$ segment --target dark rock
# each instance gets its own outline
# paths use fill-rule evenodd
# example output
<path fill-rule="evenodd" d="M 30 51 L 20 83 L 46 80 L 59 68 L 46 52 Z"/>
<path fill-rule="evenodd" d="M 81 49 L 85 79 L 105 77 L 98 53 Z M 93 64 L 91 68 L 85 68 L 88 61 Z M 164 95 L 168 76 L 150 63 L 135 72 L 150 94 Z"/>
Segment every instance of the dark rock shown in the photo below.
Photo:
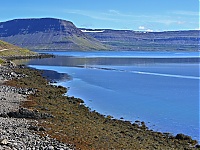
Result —
<path fill-rule="evenodd" d="M 137 123 L 133 123 L 132 126 L 139 128 L 139 125 Z"/>
<path fill-rule="evenodd" d="M 5 118 L 10 117 L 5 113 L 1 113 L 0 116 L 1 117 Z"/>
<path fill-rule="evenodd" d="M 0 100 L 6 100 L 6 98 L 2 97 L 1 96 Z"/>
<path fill-rule="evenodd" d="M 28 128 L 29 130 L 38 131 L 38 127 L 36 126 L 31 126 Z"/>
<path fill-rule="evenodd" d="M 46 107 L 42 107 L 41 110 L 49 111 L 50 110 Z"/>
<path fill-rule="evenodd" d="M 181 140 L 185 140 L 192 141 L 192 138 L 191 137 L 180 133 L 181 134 L 178 134 L 174 137 L 177 139 Z"/>
<path fill-rule="evenodd" d="M 145 139 L 141 136 L 138 136 L 136 139 L 140 141 L 143 141 Z"/>
<path fill-rule="evenodd" d="M 39 131 L 45 131 L 47 130 L 43 127 L 39 127 Z"/>
<path fill-rule="evenodd" d="M 19 118 L 23 118 L 38 119 L 43 119 L 50 118 L 54 118 L 54 116 L 50 114 L 46 113 L 40 113 L 36 110 L 31 110 L 24 108 L 20 108 L 18 111 L 14 112 L 9 112 L 7 115 L 10 117 Z"/>
<path fill-rule="evenodd" d="M 27 129 L 35 131 L 45 131 L 47 130 L 43 127 L 41 127 L 33 126 L 32 125 Z"/>
<path fill-rule="evenodd" d="M 99 137 L 97 135 L 93 137 L 97 139 Z"/>
<path fill-rule="evenodd" d="M 200 145 L 196 145 L 195 147 L 199 149 L 200 149 Z"/>

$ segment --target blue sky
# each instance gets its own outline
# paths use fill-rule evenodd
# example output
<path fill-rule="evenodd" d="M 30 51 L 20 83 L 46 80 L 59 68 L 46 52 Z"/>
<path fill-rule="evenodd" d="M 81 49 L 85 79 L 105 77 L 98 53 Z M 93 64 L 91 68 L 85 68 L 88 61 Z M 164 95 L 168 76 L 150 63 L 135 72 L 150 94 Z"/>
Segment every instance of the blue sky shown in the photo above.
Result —
<path fill-rule="evenodd" d="M 49 17 L 62 19 L 72 21 L 76 26 L 81 28 L 108 29 L 125 29 L 143 31 L 157 31 L 180 30 L 184 30 L 199 29 L 199 0 L 35 0 L 31 1 L 25 0 L 2 0 L 0 8 L 0 22 L 20 18 L 34 18 Z"/>

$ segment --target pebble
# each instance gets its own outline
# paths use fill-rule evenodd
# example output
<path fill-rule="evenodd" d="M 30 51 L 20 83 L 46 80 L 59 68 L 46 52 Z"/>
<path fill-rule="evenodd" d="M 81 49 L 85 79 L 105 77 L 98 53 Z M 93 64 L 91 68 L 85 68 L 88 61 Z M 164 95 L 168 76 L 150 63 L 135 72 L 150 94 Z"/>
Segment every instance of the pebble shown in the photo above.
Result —
<path fill-rule="evenodd" d="M 14 78 L 19 78 L 24 77 L 27 75 L 22 75 L 14 72 L 12 69 L 14 67 L 13 65 L 10 67 L 0 66 L 0 121 L 0 150 L 28 150 L 41 149 L 41 150 L 45 149 L 52 150 L 56 149 L 63 150 L 71 150 L 75 149 L 72 145 L 60 142 L 55 139 L 48 137 L 49 136 L 43 137 L 34 133 L 34 129 L 40 132 L 45 131 L 45 128 L 41 127 L 36 127 L 37 121 L 33 119 L 29 120 L 24 118 L 9 118 L 7 114 L 10 112 L 16 111 L 20 109 L 20 102 L 25 101 L 26 101 L 26 97 L 30 94 L 34 94 L 36 91 L 36 89 L 27 89 L 12 87 L 4 85 L 3 84 L 5 81 L 10 80 Z"/>
<path fill-rule="evenodd" d="M 8 140 L 6 139 L 2 139 L 4 140 L 0 140 L 0 144 L 3 145 L 7 145 L 8 144 Z"/>

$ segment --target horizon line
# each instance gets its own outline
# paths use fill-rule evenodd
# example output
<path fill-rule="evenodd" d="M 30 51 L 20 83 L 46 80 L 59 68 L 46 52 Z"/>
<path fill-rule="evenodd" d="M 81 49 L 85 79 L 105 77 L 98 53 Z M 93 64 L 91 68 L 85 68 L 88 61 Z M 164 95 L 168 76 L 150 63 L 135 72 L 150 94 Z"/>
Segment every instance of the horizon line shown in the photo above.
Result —
<path fill-rule="evenodd" d="M 90 27 L 92 28 L 84 27 L 78 27 L 76 24 L 75 26 L 80 29 L 96 30 L 114 30 L 129 31 L 141 32 L 146 33 L 144 32 L 148 33 L 152 33 L 165 32 L 173 32 L 188 31 L 200 31 L 200 27 L 199 29 L 186 29 L 170 30 L 172 29 L 166 30 L 168 29 L 164 30 L 154 30 L 150 31 L 146 30 L 139 30 L 135 29 L 137 30 L 131 29 L 125 29 L 109 28 L 99 28 L 101 27 L 94 28 Z M 25 19 L 24 20 L 28 19 L 26 20 L 31 19 L 53 19 L 62 20 L 74 23 L 72 20 L 68 20 L 63 18 L 51 17 L 24 17 L 26 18 L 18 18 L 6 19 L 5 21 L 5 18 L 2 22 L 1 20 L 0 23 L 2 23 L 15 20 L 22 20 Z"/>

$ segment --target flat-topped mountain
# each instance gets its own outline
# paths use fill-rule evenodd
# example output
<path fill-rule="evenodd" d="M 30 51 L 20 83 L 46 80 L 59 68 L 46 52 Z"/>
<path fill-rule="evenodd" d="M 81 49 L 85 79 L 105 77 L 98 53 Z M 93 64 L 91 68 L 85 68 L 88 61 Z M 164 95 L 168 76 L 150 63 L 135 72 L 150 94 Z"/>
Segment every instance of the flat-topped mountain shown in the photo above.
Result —
<path fill-rule="evenodd" d="M 17 19 L 0 23 L 0 39 L 19 46 L 31 49 L 51 49 L 68 50 L 72 49 L 73 50 L 101 50 L 108 49 L 108 48 L 97 40 L 89 36 L 84 33 L 73 24 L 72 22 L 59 19 L 49 18 L 43 18 L 39 19 Z"/>
<path fill-rule="evenodd" d="M 197 51 L 199 48 L 199 41 L 200 39 L 199 34 L 199 30 L 181 31 L 176 31 L 154 32 L 142 32 L 127 30 L 120 30 L 100 29 L 96 30 L 90 29 L 80 29 L 84 32 L 90 36 L 91 36 L 97 39 L 103 43 L 109 45 L 112 49 L 121 50 L 167 50 L 169 51 L 174 50 L 178 50 Z"/>

